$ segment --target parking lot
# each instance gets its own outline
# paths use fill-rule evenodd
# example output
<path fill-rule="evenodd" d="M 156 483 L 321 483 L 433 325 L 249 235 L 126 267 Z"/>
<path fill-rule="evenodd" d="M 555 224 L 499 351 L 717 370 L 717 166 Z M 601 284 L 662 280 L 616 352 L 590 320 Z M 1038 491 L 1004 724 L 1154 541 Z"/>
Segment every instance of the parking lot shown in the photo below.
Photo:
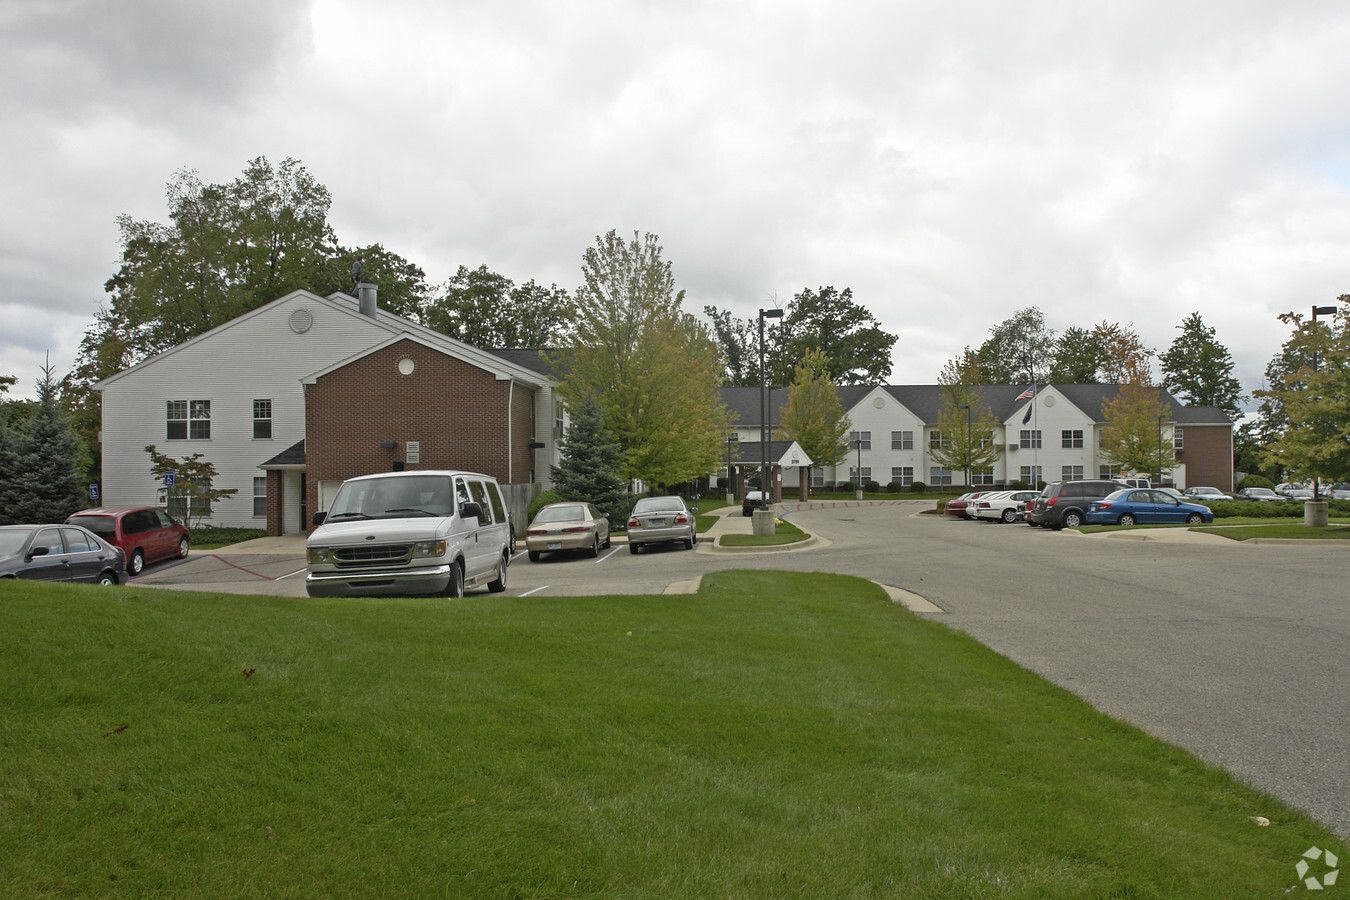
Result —
<path fill-rule="evenodd" d="M 679 593 L 707 572 L 739 568 L 823 571 L 857 575 L 913 593 L 941 610 L 922 614 L 957 628 L 1110 713 L 1178 745 L 1305 810 L 1350 837 L 1350 723 L 1343 711 L 1343 698 L 1350 694 L 1350 598 L 1346 578 L 1350 547 L 1342 542 L 1249 545 L 1206 536 L 1134 531 L 1092 536 L 1011 525 L 956 521 L 917 513 L 931 503 L 854 504 L 791 510 L 789 518 L 819 539 L 803 549 L 742 552 L 719 551 L 702 542 L 694 552 L 672 548 L 631 555 L 620 541 L 596 558 L 560 557 L 529 564 L 521 554 L 512 565 L 506 594 L 471 593 L 467 601 L 529 596 Z M 185 589 L 304 597 L 303 543 L 296 537 L 193 555 L 188 561 L 151 568 L 133 583 Z"/>

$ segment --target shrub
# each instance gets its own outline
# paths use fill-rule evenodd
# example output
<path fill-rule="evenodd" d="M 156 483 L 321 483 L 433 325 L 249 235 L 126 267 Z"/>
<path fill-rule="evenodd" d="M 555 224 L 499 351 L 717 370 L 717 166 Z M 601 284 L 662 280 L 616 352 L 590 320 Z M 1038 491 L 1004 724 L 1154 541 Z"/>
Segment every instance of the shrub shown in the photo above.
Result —
<path fill-rule="evenodd" d="M 550 490 L 541 492 L 529 505 L 528 513 L 528 517 L 531 523 L 542 507 L 551 503 L 563 502 L 567 499 L 561 494 L 555 491 Z"/>
<path fill-rule="evenodd" d="M 947 499 L 943 498 L 936 501 L 936 508 L 939 513 L 943 513 L 947 504 Z"/>
<path fill-rule="evenodd" d="M 1029 490 L 1030 488 L 1029 484 L 1021 480 L 1017 480 L 1008 485 L 1008 489 L 1013 490 Z"/>
<path fill-rule="evenodd" d="M 914 481 L 910 486 L 910 491 L 913 493 L 925 493 L 927 489 L 926 483 L 919 481 Z"/>
<path fill-rule="evenodd" d="M 865 491 L 869 493 L 879 493 L 881 489 L 879 483 L 874 480 L 866 482 Z"/>
<path fill-rule="evenodd" d="M 1257 487 L 1269 489 L 1273 489 L 1275 485 L 1269 479 L 1259 475 L 1251 474 L 1243 478 L 1238 486 L 1238 490 Z"/>
<path fill-rule="evenodd" d="M 905 490 L 904 486 L 898 482 L 892 481 L 885 488 L 886 492 L 891 493 L 900 493 Z"/>

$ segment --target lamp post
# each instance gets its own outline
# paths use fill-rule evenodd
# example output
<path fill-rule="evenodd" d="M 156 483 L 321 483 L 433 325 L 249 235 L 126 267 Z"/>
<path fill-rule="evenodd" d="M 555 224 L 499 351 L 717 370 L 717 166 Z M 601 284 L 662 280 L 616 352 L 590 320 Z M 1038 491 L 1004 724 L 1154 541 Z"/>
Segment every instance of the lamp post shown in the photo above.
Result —
<path fill-rule="evenodd" d="M 1161 440 L 1161 428 L 1166 415 L 1160 413 L 1157 417 L 1157 459 L 1158 469 L 1157 473 L 1158 479 L 1158 484 L 1160 487 L 1163 481 L 1162 467 L 1163 463 L 1162 459 Z"/>
<path fill-rule="evenodd" d="M 966 410 L 967 416 L 967 441 L 964 454 L 966 465 L 966 485 L 968 489 L 972 486 L 971 481 L 973 448 L 972 443 L 971 404 L 963 404 L 958 408 Z"/>
<path fill-rule="evenodd" d="M 727 437 L 727 478 L 728 482 L 726 487 L 727 501 L 729 505 L 734 503 L 736 499 L 737 487 L 735 475 L 733 471 L 731 450 L 732 444 L 738 442 L 738 432 L 729 429 Z"/>
<path fill-rule="evenodd" d="M 761 402 L 760 416 L 761 444 L 761 459 L 760 476 L 761 498 L 765 498 L 768 489 L 767 480 L 768 456 L 768 441 L 766 428 L 767 418 L 767 375 L 765 367 L 765 318 L 779 319 L 783 318 L 783 310 L 779 308 L 764 309 L 760 307 L 758 315 L 759 359 L 760 364 L 761 384 L 760 398 Z"/>
<path fill-rule="evenodd" d="M 861 455 L 861 431 L 854 431 L 854 442 L 857 453 L 857 464 L 855 469 L 856 481 L 855 496 L 857 500 L 861 501 L 864 495 L 862 478 Z"/>

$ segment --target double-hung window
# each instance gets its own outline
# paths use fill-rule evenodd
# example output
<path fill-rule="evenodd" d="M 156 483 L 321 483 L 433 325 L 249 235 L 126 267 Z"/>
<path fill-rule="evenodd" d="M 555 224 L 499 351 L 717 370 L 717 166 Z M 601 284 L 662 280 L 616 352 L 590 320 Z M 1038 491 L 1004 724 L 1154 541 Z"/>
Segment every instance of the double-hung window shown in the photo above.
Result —
<path fill-rule="evenodd" d="M 904 431 L 891 431 L 891 450 L 913 450 L 913 430 L 908 430 Z"/>
<path fill-rule="evenodd" d="M 1062 430 L 1062 449 L 1082 449 L 1084 445 L 1084 435 L 1082 430 Z"/>
<path fill-rule="evenodd" d="M 855 450 L 871 450 L 871 431 L 855 431 L 851 433 L 850 441 L 851 443 L 850 449 Z"/>
<path fill-rule="evenodd" d="M 1038 449 L 1042 447 L 1042 434 L 1040 430 L 1020 430 L 1020 446 L 1024 449 Z"/>
<path fill-rule="evenodd" d="M 270 439 L 272 435 L 272 401 L 268 399 L 254 399 L 253 404 L 253 439 Z"/>
<path fill-rule="evenodd" d="M 910 486 L 913 482 L 913 466 L 905 466 L 903 467 L 892 467 L 891 472 L 891 482 L 899 484 L 903 486 Z"/>
<path fill-rule="evenodd" d="M 253 516 L 258 517 L 266 517 L 267 511 L 267 476 L 255 476 L 253 479 Z"/>
<path fill-rule="evenodd" d="M 166 440 L 208 440 L 211 436 L 211 400 L 172 400 L 166 402 Z"/>

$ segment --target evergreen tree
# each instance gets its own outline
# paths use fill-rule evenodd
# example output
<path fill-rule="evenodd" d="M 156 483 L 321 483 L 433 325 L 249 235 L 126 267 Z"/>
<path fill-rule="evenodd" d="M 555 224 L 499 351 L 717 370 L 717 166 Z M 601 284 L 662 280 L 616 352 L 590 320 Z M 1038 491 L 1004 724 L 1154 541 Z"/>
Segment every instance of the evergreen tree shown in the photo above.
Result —
<path fill-rule="evenodd" d="M 1241 405 L 1246 399 L 1234 374 L 1234 364 L 1229 350 L 1217 341 L 1214 328 L 1205 325 L 1199 313 L 1194 311 L 1177 328 L 1182 332 L 1160 358 L 1163 374 L 1163 386 L 1191 406 L 1219 407 L 1235 420 L 1241 415 Z"/>
<path fill-rule="evenodd" d="M 21 472 L 16 436 L 11 430 L 8 423 L 7 404 L 0 400 L 0 525 L 21 524 L 21 520 L 14 515 L 19 511 L 22 488 L 19 477 Z"/>
<path fill-rule="evenodd" d="M 17 452 L 14 469 L 18 489 L 8 514 L 18 521 L 35 523 L 59 522 L 87 505 L 80 473 L 77 443 L 70 422 L 57 401 L 57 387 L 52 366 L 43 366 L 43 377 L 38 383 L 38 397 L 33 414 L 24 431 L 15 442 Z"/>
<path fill-rule="evenodd" d="M 616 525 L 622 520 L 628 505 L 628 497 L 618 476 L 623 458 L 621 447 L 604 427 L 603 411 L 594 396 L 586 396 L 573 412 L 569 425 L 560 446 L 560 463 L 550 468 L 555 491 L 567 500 L 591 502 Z"/>

